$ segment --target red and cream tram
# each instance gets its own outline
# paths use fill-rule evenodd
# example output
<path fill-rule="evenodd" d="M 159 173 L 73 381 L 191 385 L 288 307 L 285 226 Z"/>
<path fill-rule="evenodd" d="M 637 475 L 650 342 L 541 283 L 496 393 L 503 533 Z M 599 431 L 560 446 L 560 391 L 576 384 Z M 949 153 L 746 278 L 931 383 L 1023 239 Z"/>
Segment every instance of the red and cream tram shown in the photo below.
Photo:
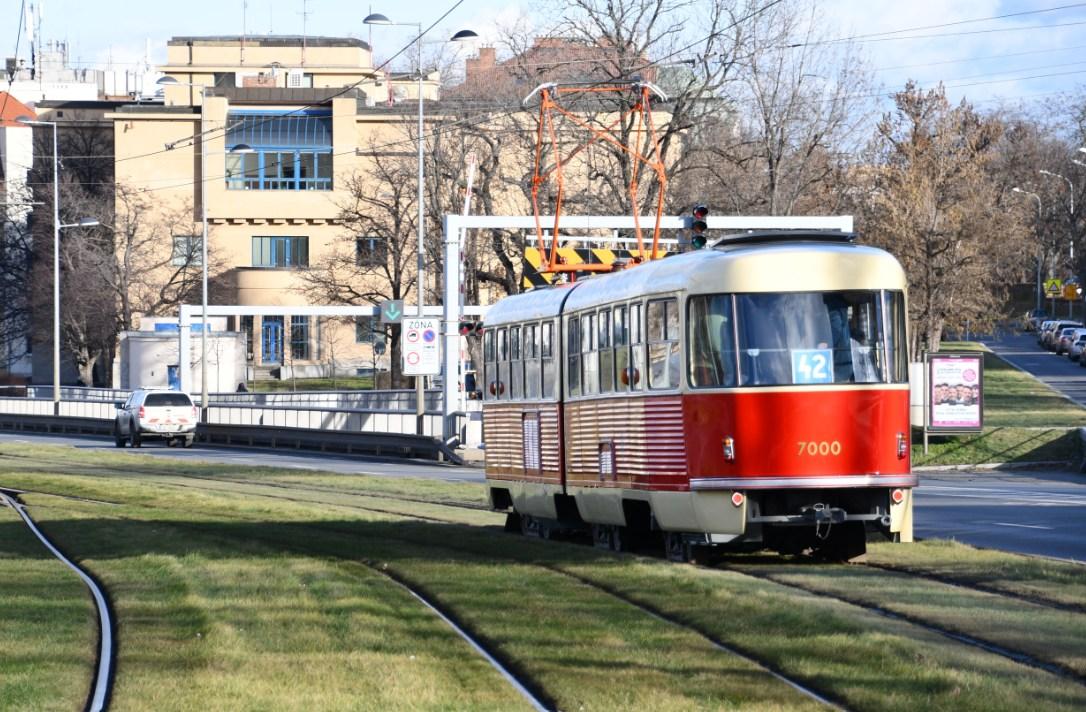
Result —
<path fill-rule="evenodd" d="M 910 469 L 906 321 L 906 279 L 900 264 L 885 251 L 855 243 L 847 232 L 779 232 L 746 233 L 721 240 L 716 246 L 654 261 L 621 272 L 504 298 L 488 311 L 484 339 L 484 433 L 488 496 L 492 508 L 509 512 L 509 525 L 544 536 L 555 530 L 590 528 L 597 544 L 618 549 L 653 532 L 661 532 L 670 557 L 685 559 L 694 545 L 750 544 L 790 552 L 814 550 L 834 559 L 862 555 L 868 531 L 880 531 L 901 541 L 912 540 L 912 474 Z"/>

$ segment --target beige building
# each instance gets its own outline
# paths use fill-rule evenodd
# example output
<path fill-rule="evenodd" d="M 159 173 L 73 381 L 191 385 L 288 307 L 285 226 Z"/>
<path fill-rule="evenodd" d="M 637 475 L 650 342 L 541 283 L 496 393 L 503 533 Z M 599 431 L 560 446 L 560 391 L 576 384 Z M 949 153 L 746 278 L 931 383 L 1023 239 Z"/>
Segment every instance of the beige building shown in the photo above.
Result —
<path fill-rule="evenodd" d="M 365 42 L 351 38 L 235 37 L 177 37 L 168 42 L 168 63 L 160 69 L 177 84 L 166 85 L 162 105 L 129 105 L 107 116 L 114 125 L 116 182 L 151 196 L 163 215 L 171 208 L 188 208 L 197 230 L 172 231 L 172 244 L 162 244 L 160 249 L 172 251 L 174 265 L 200 264 L 200 224 L 206 210 L 209 261 L 216 303 L 243 305 L 306 305 L 298 275 L 352 238 L 337 218 L 350 199 L 349 181 L 367 174 L 373 143 L 405 143 L 408 153 L 414 144 L 407 131 L 417 111 L 417 80 L 402 80 L 374 70 L 371 49 Z M 247 333 L 252 366 L 310 366 L 310 373 L 329 362 L 329 351 L 336 351 L 337 370 L 373 364 L 370 324 L 317 323 L 313 316 L 244 317 L 230 327 Z M 423 83 L 424 99 L 437 99 L 438 77 L 434 74 Z M 372 249 L 382 235 L 357 235 L 358 250 Z"/>

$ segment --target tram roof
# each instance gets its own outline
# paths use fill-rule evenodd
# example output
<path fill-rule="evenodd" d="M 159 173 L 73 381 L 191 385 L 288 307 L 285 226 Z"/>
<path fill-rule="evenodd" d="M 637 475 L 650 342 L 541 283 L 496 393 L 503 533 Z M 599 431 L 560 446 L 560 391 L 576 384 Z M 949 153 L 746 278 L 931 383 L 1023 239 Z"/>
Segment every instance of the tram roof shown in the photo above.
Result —
<path fill-rule="evenodd" d="M 568 287 L 540 289 L 507 298 L 492 306 L 485 319 L 488 324 L 552 317 L 560 313 L 608 303 L 676 292 L 699 293 L 736 293 L 826 291 L 853 289 L 906 289 L 906 279 L 903 269 L 893 256 L 878 248 L 846 242 L 823 242 L 799 239 L 795 241 L 720 243 L 715 247 L 672 256 L 619 272 L 580 281 Z"/>

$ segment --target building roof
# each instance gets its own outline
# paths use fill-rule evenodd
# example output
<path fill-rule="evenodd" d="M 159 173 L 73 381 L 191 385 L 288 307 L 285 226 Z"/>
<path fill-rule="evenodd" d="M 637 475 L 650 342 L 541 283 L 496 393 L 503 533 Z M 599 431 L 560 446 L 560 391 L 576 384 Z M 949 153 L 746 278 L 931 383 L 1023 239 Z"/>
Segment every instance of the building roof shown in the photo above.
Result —
<path fill-rule="evenodd" d="M 355 47 L 367 50 L 372 49 L 367 43 L 359 39 L 347 37 L 333 37 L 290 35 L 263 36 L 259 35 L 213 35 L 211 36 L 180 36 L 171 38 L 167 44 L 171 46 L 185 46 L 191 44 L 199 46 L 216 46 L 241 44 L 243 40 L 247 47 L 296 47 L 304 44 L 310 47 Z"/>
<path fill-rule="evenodd" d="M 22 126 L 17 121 L 18 118 L 25 117 L 32 120 L 36 119 L 36 113 L 33 109 L 6 92 L 0 91 L 0 126 L 6 127 L 13 126 Z"/>

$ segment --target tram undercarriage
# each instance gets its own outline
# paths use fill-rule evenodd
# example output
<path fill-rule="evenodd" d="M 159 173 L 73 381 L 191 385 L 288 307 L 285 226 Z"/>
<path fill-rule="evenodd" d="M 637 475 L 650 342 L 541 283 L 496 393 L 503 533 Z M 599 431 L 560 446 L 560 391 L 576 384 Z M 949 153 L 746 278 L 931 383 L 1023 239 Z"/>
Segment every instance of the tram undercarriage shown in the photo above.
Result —
<path fill-rule="evenodd" d="M 661 542 L 668 558 L 679 562 L 699 559 L 717 550 L 749 551 L 767 549 L 790 555 L 809 554 L 825 560 L 846 561 L 864 556 L 868 538 L 875 535 L 902 542 L 912 541 L 912 509 L 911 488 L 859 488 L 683 492 L 651 492 L 594 488 L 572 489 L 568 495 L 555 486 L 540 489 L 519 483 L 508 483 L 512 487 L 488 486 L 492 509 L 508 511 L 506 530 L 543 538 L 588 532 L 597 547 L 618 551 L 645 548 Z"/>

